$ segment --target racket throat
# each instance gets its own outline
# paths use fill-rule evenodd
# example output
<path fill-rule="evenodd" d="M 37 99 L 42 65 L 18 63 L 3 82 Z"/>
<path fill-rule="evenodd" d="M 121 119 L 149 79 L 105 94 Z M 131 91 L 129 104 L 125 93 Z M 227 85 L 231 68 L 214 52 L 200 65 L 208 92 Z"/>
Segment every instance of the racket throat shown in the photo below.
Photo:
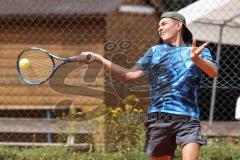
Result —
<path fill-rule="evenodd" d="M 68 58 L 68 62 L 78 62 L 79 60 L 79 56 L 75 56 Z"/>

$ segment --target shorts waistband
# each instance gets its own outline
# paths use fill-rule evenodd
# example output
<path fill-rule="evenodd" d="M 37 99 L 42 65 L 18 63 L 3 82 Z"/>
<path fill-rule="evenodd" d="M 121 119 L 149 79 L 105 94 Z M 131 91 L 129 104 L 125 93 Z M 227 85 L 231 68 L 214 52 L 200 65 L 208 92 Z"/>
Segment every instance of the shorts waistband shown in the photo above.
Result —
<path fill-rule="evenodd" d="M 195 118 L 190 116 L 184 115 L 180 115 L 168 113 L 158 112 L 149 112 L 151 113 L 147 113 L 145 118 L 147 122 L 148 121 L 152 121 L 165 120 L 184 120 L 197 119 Z"/>

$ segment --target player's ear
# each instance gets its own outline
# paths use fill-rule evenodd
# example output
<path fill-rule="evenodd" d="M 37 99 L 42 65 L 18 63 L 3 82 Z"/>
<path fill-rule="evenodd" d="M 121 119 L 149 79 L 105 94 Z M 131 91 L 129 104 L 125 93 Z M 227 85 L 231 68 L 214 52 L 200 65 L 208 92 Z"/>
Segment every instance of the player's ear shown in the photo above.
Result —
<path fill-rule="evenodd" d="M 181 21 L 177 21 L 177 29 L 178 31 L 182 30 L 183 26 L 183 23 Z"/>

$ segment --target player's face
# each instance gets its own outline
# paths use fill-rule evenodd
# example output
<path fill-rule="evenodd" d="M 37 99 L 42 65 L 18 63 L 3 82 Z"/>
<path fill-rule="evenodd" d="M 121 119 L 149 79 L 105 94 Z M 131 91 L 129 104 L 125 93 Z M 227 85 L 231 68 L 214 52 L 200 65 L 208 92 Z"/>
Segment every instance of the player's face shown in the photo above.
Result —
<path fill-rule="evenodd" d="M 164 18 L 160 20 L 158 27 L 158 31 L 160 36 L 163 41 L 167 42 L 171 42 L 176 36 L 179 30 L 178 27 L 178 21 L 170 18 Z"/>

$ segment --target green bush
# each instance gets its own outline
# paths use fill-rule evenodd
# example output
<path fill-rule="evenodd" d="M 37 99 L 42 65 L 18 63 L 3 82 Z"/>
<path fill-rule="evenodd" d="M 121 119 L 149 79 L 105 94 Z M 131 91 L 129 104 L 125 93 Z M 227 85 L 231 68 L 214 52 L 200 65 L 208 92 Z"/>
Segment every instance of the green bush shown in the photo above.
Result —
<path fill-rule="evenodd" d="M 105 131 L 106 147 L 107 151 L 123 151 L 127 152 L 132 149 L 136 148 L 143 148 L 143 143 L 145 138 L 144 133 L 145 133 L 144 128 L 143 122 L 141 121 L 142 109 L 139 109 L 138 102 L 140 101 L 134 96 L 129 96 L 124 100 L 125 102 L 125 106 L 113 109 L 109 109 L 105 117 Z"/>
<path fill-rule="evenodd" d="M 201 160 L 240 160 L 240 144 L 238 143 L 235 144 L 226 140 L 227 139 L 220 138 L 217 138 L 213 139 L 209 139 L 209 144 L 206 146 L 202 147 L 201 154 Z"/>

